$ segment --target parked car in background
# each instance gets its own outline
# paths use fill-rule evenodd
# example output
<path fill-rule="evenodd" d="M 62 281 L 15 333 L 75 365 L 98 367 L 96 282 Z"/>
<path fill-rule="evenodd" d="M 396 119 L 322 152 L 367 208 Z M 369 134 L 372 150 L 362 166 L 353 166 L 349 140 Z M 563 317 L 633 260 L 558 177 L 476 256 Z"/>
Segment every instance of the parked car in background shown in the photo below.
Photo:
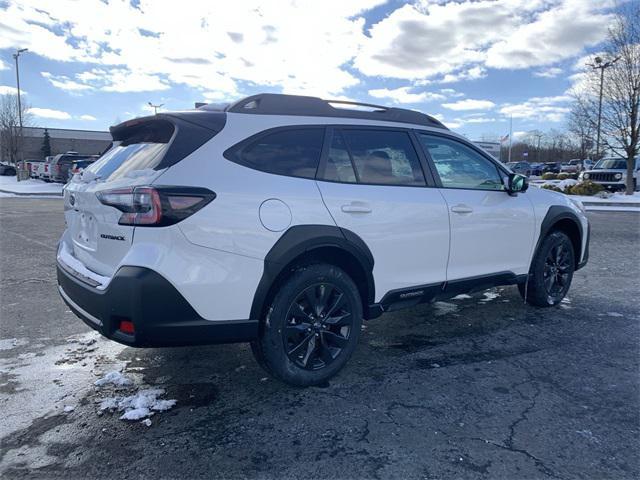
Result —
<path fill-rule="evenodd" d="M 561 163 L 557 162 L 547 162 L 543 164 L 542 173 L 560 173 L 561 165 Z"/>
<path fill-rule="evenodd" d="M 543 172 L 543 163 L 532 163 L 531 166 L 531 175 L 534 176 L 541 176 Z"/>
<path fill-rule="evenodd" d="M 39 171 L 39 179 L 43 180 L 43 181 L 47 182 L 51 181 L 50 174 L 50 167 L 51 163 L 53 160 L 54 156 L 46 156 L 45 161 Z"/>
<path fill-rule="evenodd" d="M 36 172 L 38 168 L 38 164 L 42 164 L 44 161 L 44 159 L 33 159 L 31 160 L 27 160 L 25 163 L 30 178 L 37 178 L 36 173 Z"/>
<path fill-rule="evenodd" d="M 558 306 L 568 292 L 574 271 L 587 264 L 589 223 L 580 206 L 565 195 L 529 186 L 526 177 L 508 170 L 497 160 L 432 117 L 415 111 L 374 105 L 375 111 L 358 110 L 346 102 L 264 93 L 243 99 L 223 109 L 214 107 L 142 117 L 111 127 L 114 146 L 80 175 L 75 175 L 63 191 L 66 228 L 57 248 L 58 291 L 71 310 L 100 334 L 129 346 L 152 347 L 251 341 L 253 354 L 266 372 L 294 386 L 322 385 L 343 367 L 356 348 L 363 321 L 387 312 L 494 286 L 516 283 L 527 304 L 543 307 Z"/>
<path fill-rule="evenodd" d="M 580 173 L 579 180 L 590 181 L 599 184 L 605 188 L 612 191 L 626 190 L 627 170 L 627 160 L 617 157 L 611 157 L 599 160 L 593 168 Z M 640 163 L 636 157 L 635 168 L 633 173 L 634 183 L 634 190 L 638 192 L 639 183 L 638 179 L 640 176 Z"/>
<path fill-rule="evenodd" d="M 592 169 L 596 162 L 590 159 L 584 159 L 583 162 L 583 170 L 587 170 Z"/>
<path fill-rule="evenodd" d="M 530 162 L 520 161 L 522 162 L 508 162 L 507 165 L 513 172 L 528 176 L 530 176 L 532 171 Z"/>
<path fill-rule="evenodd" d="M 561 165 L 560 170 L 561 173 L 578 173 L 583 170 L 583 160 L 579 159 L 573 159 Z"/>
<path fill-rule="evenodd" d="M 83 170 L 97 160 L 97 156 L 96 158 L 91 158 L 80 160 L 74 160 L 68 169 L 68 177 L 67 181 L 70 181 L 73 175 L 82 173 Z"/>
<path fill-rule="evenodd" d="M 16 170 L 14 166 L 13 165 L 5 164 L 0 164 L 0 175 L 3 176 L 7 176 L 16 175 Z"/>
<path fill-rule="evenodd" d="M 49 164 L 48 171 L 48 177 L 49 181 L 66 183 L 70 177 L 70 169 L 74 161 L 91 159 L 93 162 L 99 157 L 96 155 L 81 155 L 75 152 L 66 152 L 68 153 L 55 155 Z"/>

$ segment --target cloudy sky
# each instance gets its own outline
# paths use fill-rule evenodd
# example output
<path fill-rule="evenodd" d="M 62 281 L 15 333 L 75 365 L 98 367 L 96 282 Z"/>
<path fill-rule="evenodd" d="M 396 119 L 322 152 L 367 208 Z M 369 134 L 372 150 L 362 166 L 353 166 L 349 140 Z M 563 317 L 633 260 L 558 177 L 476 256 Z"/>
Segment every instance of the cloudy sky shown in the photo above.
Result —
<path fill-rule="evenodd" d="M 450 127 L 475 139 L 488 135 L 503 135 L 508 132 L 509 117 L 513 115 L 514 131 L 561 128 L 570 102 L 567 92 L 579 78 L 580 69 L 604 39 L 611 16 L 612 0 L 425 0 L 406 3 L 394 0 L 237 1 L 67 0 L 0 1 L 0 93 L 14 92 L 15 74 L 12 52 L 18 47 L 30 50 L 20 58 L 21 83 L 35 123 L 40 126 L 91 129 L 104 129 L 121 120 L 150 113 L 146 102 L 163 103 L 165 109 L 190 109 L 195 101 L 225 102 L 260 92 L 297 93 L 401 106 L 435 114 Z"/>

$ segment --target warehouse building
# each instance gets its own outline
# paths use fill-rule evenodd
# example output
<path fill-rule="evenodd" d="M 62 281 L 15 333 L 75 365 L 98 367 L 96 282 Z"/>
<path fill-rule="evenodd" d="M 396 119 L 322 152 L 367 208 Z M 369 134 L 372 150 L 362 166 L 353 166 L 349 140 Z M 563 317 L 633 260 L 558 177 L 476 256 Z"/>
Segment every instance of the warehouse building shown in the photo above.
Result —
<path fill-rule="evenodd" d="M 100 154 L 112 144 L 112 137 L 108 131 L 100 131 L 67 129 L 47 128 L 50 137 L 51 155 L 73 151 L 83 154 Z M 42 159 L 42 149 L 43 145 L 45 128 L 35 127 L 23 127 L 24 160 L 31 160 Z M 6 148 L 0 149 L 2 157 L 1 161 L 9 161 L 8 153 Z"/>

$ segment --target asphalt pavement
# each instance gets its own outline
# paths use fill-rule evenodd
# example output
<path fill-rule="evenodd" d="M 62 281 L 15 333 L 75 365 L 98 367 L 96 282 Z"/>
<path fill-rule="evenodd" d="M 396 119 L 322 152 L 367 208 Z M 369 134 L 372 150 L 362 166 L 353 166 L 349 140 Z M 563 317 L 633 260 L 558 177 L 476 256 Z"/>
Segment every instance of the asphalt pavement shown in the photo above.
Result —
<path fill-rule="evenodd" d="M 268 377 L 254 361 L 247 344 L 167 349 L 133 349 L 99 338 L 68 310 L 57 294 L 54 266 L 56 244 L 64 225 L 60 199 L 0 198 L 0 477 L 5 478 L 427 478 L 498 478 L 623 479 L 640 478 L 640 214 L 592 212 L 591 259 L 587 267 L 576 273 L 567 301 L 554 309 L 538 309 L 524 305 L 514 287 L 499 288 L 465 298 L 390 313 L 366 323 L 357 352 L 344 370 L 326 386 L 303 389 L 291 388 Z M 178 400 L 172 409 L 152 415 L 150 424 L 119 419 L 119 414 L 99 410 L 100 401 L 111 395 L 134 392 L 144 388 L 162 388 L 166 399 Z M 109 371 L 121 371 L 135 383 L 121 390 L 93 385 L 95 381 Z"/>

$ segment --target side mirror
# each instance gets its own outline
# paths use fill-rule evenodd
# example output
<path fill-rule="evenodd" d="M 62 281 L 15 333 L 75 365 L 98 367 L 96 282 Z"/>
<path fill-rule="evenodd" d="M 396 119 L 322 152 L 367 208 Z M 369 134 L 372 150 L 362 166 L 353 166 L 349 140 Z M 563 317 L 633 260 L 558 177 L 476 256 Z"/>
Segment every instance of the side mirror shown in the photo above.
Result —
<path fill-rule="evenodd" d="M 509 175 L 508 179 L 507 192 L 510 194 L 521 192 L 525 192 L 528 188 L 529 184 L 527 177 L 520 174 L 513 173 Z"/>

